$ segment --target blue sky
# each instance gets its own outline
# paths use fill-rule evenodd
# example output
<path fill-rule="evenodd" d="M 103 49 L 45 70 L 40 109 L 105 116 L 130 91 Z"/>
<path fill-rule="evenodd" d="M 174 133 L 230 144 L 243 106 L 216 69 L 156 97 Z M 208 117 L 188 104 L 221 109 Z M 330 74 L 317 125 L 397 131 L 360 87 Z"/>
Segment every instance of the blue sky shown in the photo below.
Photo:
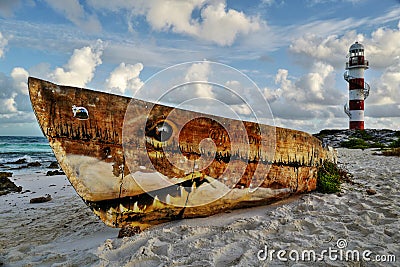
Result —
<path fill-rule="evenodd" d="M 346 128 L 349 121 L 343 111 L 343 105 L 347 100 L 347 85 L 343 78 L 344 66 L 349 46 L 355 41 L 363 42 L 370 65 L 364 77 L 371 86 L 371 93 L 365 104 L 366 115 L 365 122 L 367 128 L 383 128 L 400 129 L 400 1 L 350 0 L 312 0 L 294 1 L 272 0 L 250 1 L 206 0 L 174 1 L 158 0 L 116 1 L 96 0 L 81 1 L 75 0 L 1 0 L 0 5 L 0 135 L 41 135 L 30 106 L 26 83 L 28 76 L 34 76 L 62 84 L 73 85 L 132 96 L 152 75 L 172 65 L 194 61 L 205 61 L 187 65 L 189 70 L 205 80 L 209 79 L 214 67 L 209 61 L 226 64 L 245 74 L 256 83 L 261 93 L 269 103 L 276 125 L 302 130 L 313 133 L 325 128 Z M 197 96 L 217 96 L 216 89 L 198 88 Z M 235 105 L 236 111 L 246 113 L 242 106 Z M 254 92 L 253 98 L 260 97 Z"/>

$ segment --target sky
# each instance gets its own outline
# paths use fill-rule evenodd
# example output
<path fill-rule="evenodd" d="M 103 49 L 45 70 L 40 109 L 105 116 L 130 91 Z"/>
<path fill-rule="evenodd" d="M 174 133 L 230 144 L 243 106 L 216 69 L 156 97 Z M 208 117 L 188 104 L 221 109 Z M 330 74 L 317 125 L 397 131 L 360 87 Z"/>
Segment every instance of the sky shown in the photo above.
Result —
<path fill-rule="evenodd" d="M 224 77 L 223 88 L 237 88 L 235 93 L 244 99 L 245 103 L 229 102 L 227 95 L 217 87 L 201 85 L 191 88 L 194 97 L 208 97 L 223 102 L 241 117 L 246 117 L 250 110 L 270 110 L 275 125 L 315 133 L 323 129 L 348 128 L 348 119 L 342 108 L 348 100 L 348 86 L 343 76 L 347 53 L 350 45 L 357 41 L 363 44 L 370 67 L 365 73 L 365 80 L 371 87 L 370 94 L 365 103 L 365 128 L 386 128 L 399 130 L 400 120 L 400 2 L 393 0 L 378 1 L 374 0 L 256 0 L 252 1 L 224 0 L 141 0 L 133 1 L 113 0 L 0 0 L 0 135 L 42 135 L 29 102 L 27 78 L 33 76 L 61 84 L 88 88 L 134 97 L 140 92 L 150 94 L 156 99 L 163 90 L 146 91 L 146 85 L 151 84 L 160 77 L 159 73 L 174 75 L 181 74 L 183 80 L 215 81 L 217 73 L 230 69 Z M 180 74 L 180 66 L 185 66 Z"/>

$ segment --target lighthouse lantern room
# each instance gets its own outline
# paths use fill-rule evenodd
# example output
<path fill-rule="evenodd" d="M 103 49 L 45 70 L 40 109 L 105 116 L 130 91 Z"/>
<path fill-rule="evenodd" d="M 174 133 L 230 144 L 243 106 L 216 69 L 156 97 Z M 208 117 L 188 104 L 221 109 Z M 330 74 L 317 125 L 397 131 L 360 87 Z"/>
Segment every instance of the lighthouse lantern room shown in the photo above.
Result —
<path fill-rule="evenodd" d="M 346 70 L 344 74 L 344 79 L 348 82 L 349 86 L 349 103 L 345 105 L 344 109 L 346 114 L 349 116 L 349 129 L 364 129 L 364 100 L 369 96 L 370 87 L 364 80 L 364 71 L 368 69 L 369 65 L 368 61 L 364 57 L 364 46 L 356 41 L 355 43 L 351 45 L 349 49 L 348 60 L 346 63 Z"/>

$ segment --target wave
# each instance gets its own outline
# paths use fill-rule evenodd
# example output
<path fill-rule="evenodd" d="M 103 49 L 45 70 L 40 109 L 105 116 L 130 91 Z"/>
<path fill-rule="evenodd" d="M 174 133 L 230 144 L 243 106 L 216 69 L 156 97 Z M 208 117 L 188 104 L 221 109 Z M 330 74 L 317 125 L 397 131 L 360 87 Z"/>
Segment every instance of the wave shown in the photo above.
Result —
<path fill-rule="evenodd" d="M 25 159 L 28 163 L 31 162 L 37 161 L 41 162 L 54 161 L 55 159 L 54 155 L 51 148 L 48 143 L 47 139 L 43 137 L 24 137 L 0 136 L 0 163 L 14 162 L 20 159 Z"/>

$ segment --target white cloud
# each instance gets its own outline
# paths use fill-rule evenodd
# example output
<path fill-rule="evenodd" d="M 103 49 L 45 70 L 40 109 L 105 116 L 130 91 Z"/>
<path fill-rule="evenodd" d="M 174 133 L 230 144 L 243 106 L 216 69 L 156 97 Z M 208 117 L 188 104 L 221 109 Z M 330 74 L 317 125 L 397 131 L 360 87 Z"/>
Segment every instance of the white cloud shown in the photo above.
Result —
<path fill-rule="evenodd" d="M 1 32 L 0 33 L 0 57 L 1 59 L 4 55 L 4 51 L 8 43 L 8 40 L 3 36 Z"/>
<path fill-rule="evenodd" d="M 28 89 L 27 82 L 29 75 L 28 70 L 27 72 L 24 68 L 18 67 L 17 67 L 13 69 L 11 73 L 11 76 L 13 79 L 15 87 L 18 91 L 18 93 L 25 94 L 23 95 L 27 95 L 29 94 Z"/>
<path fill-rule="evenodd" d="M 67 1 L 63 0 L 45 0 L 54 10 L 64 15 L 69 20 L 76 25 L 88 32 L 101 32 L 101 25 L 99 21 L 95 15 L 90 15 L 85 12 L 84 7 L 80 4 L 78 0 L 71 0 Z"/>
<path fill-rule="evenodd" d="M 301 60 L 308 65 L 309 63 L 317 60 L 326 62 L 336 67 L 344 67 L 345 57 L 351 44 L 355 41 L 363 42 L 364 38 L 363 34 L 358 34 L 354 31 L 347 31 L 344 35 L 340 37 L 337 35 L 331 35 L 324 37 L 314 34 L 307 34 L 293 41 L 289 47 L 289 51 L 293 53 L 297 56 L 301 56 Z"/>
<path fill-rule="evenodd" d="M 17 112 L 17 110 L 16 103 L 14 97 L 15 99 L 16 94 L 13 94 L 12 96 L 8 98 L 0 99 L 0 114 L 8 114 L 12 113 Z"/>
<path fill-rule="evenodd" d="M 400 48 L 400 24 L 397 29 L 383 28 L 382 27 L 377 29 L 371 33 L 371 37 L 364 36 L 363 34 L 358 34 L 354 31 L 348 31 L 343 36 L 331 35 L 324 37 L 322 35 L 312 34 L 306 34 L 294 40 L 289 47 L 289 50 L 297 56 L 300 56 L 302 60 L 308 63 L 317 60 L 324 61 L 337 67 L 344 65 L 345 60 L 345 56 L 351 44 L 352 44 L 356 41 L 363 43 L 365 47 L 365 56 L 370 62 L 372 68 L 384 69 L 394 64 L 399 54 Z"/>
<path fill-rule="evenodd" d="M 278 100 L 279 98 L 283 98 L 291 102 L 295 102 L 307 104 L 326 105 L 337 103 L 338 98 L 342 97 L 341 93 L 334 87 L 334 69 L 331 65 L 321 62 L 315 62 L 310 72 L 299 78 L 295 79 L 289 78 L 289 72 L 285 69 L 279 69 L 275 77 L 275 84 L 279 87 L 273 91 L 267 89 L 264 90 L 265 96 L 270 101 Z"/>
<path fill-rule="evenodd" d="M 230 105 L 230 106 L 235 113 L 242 115 L 251 115 L 252 113 L 252 111 L 250 107 L 246 104 L 239 104 L 235 105 Z"/>
<path fill-rule="evenodd" d="M 379 104 L 383 106 L 383 107 L 387 107 L 392 104 L 400 104 L 400 55 L 395 58 L 396 62 L 394 64 L 387 68 L 385 70 L 379 78 L 371 82 L 371 89 L 369 98 L 367 99 L 367 103 L 375 104 Z M 396 116 L 400 117 L 400 113 L 397 112 Z"/>
<path fill-rule="evenodd" d="M 400 45 L 400 21 L 397 29 L 379 28 L 373 32 L 372 31 L 371 37 L 365 40 L 366 57 L 370 60 L 371 66 L 373 68 L 385 68 L 395 64 L 399 57 Z"/>
<path fill-rule="evenodd" d="M 69 86 L 85 87 L 86 84 L 92 80 L 96 67 L 102 63 L 101 57 L 104 49 L 102 41 L 98 40 L 94 46 L 87 46 L 80 49 L 75 49 L 71 57 L 66 65 L 62 68 L 58 67 L 50 74 L 50 78 L 57 83 L 71 85 Z"/>
<path fill-rule="evenodd" d="M 284 69 L 279 69 L 275 77 L 275 88 L 264 88 L 264 95 L 270 103 L 272 112 L 276 120 L 277 125 L 286 127 L 306 130 L 315 132 L 315 129 L 326 127 L 337 117 L 343 117 L 342 120 L 346 120 L 343 113 L 341 103 L 345 101 L 346 97 L 342 92 L 335 87 L 335 74 L 334 69 L 331 65 L 317 61 L 312 66 L 310 72 L 300 77 L 291 77 L 288 70 Z M 314 127 L 310 127 L 318 121 L 321 121 Z"/>
<path fill-rule="evenodd" d="M 139 88 L 143 86 L 143 83 L 139 77 L 140 73 L 143 69 L 143 64 L 139 63 L 133 65 L 129 64 L 122 63 L 111 72 L 109 77 L 106 81 L 105 89 L 108 91 L 122 94 L 126 94 L 128 91 L 130 95 L 135 93 Z"/>
<path fill-rule="evenodd" d="M 246 35 L 252 32 L 258 31 L 261 27 L 262 21 L 256 17 L 247 17 L 243 12 L 239 12 L 233 9 L 226 9 L 226 3 L 219 3 L 214 5 L 210 5 L 203 9 L 201 15 L 203 22 L 200 27 L 199 32 L 197 36 L 201 38 L 205 38 L 206 40 L 213 41 L 222 46 L 228 45 L 232 45 L 238 35 Z"/>
<path fill-rule="evenodd" d="M 168 1 L 160 0 L 122 1 L 91 0 L 87 3 L 96 9 L 101 9 L 115 12 L 123 10 L 130 12 L 129 17 L 134 19 L 138 16 L 144 16 L 146 20 L 154 30 L 167 32 L 169 31 L 198 38 L 202 40 L 210 41 L 222 46 L 232 45 L 239 35 L 245 35 L 259 30 L 264 22 L 258 17 L 252 17 L 233 9 L 227 8 L 225 1 L 221 0 L 192 0 L 188 1 L 174 0 Z M 199 11 L 199 17 L 193 17 L 193 12 Z M 129 22 L 131 29 L 133 25 Z"/>
<path fill-rule="evenodd" d="M 195 93 L 193 95 L 190 89 L 187 90 L 188 93 L 197 97 L 204 98 L 209 98 L 214 99 L 215 97 L 210 84 L 207 84 L 209 75 L 211 70 L 208 62 L 198 62 L 200 63 L 195 63 L 191 65 L 188 69 L 184 79 L 185 79 L 186 82 L 194 82 Z"/>
<path fill-rule="evenodd" d="M 30 107 L 29 98 L 27 94 L 27 78 L 29 74 L 22 68 L 14 68 L 11 73 L 11 77 L 4 74 L 5 73 L 0 73 L 0 114 L 4 117 L 3 115 L 13 116 L 16 114 L 21 114 L 27 110 L 31 110 Z M 26 76 L 25 81 L 23 80 Z"/>

